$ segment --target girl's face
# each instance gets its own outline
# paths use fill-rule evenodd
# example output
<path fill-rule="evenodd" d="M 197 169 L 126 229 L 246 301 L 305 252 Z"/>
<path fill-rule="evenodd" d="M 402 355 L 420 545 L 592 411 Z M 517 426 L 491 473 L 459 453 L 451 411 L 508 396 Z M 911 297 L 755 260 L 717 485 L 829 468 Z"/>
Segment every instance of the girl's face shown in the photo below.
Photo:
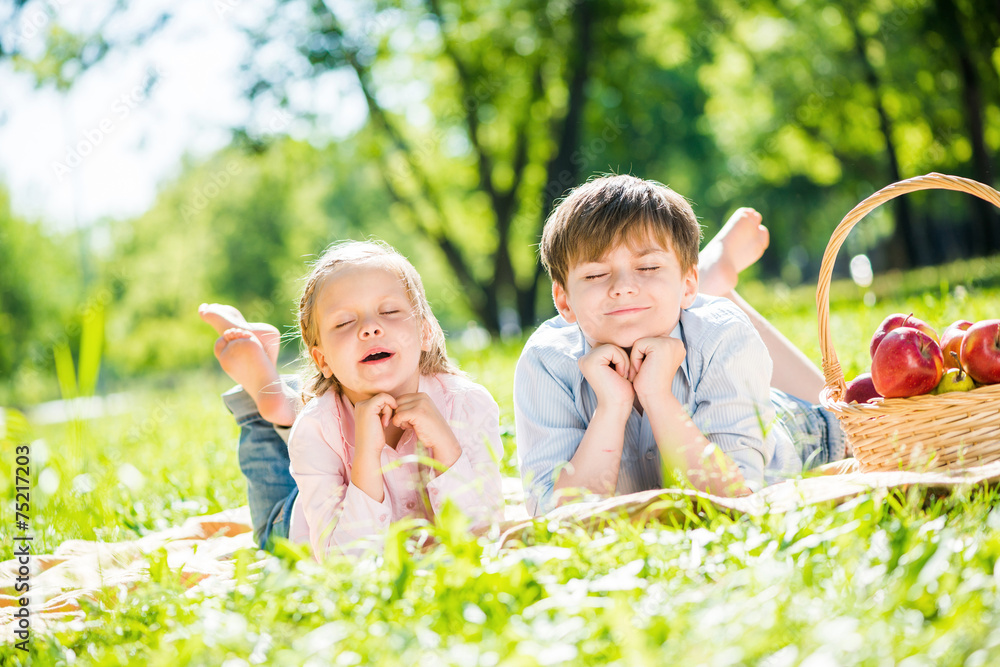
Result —
<path fill-rule="evenodd" d="M 354 404 L 383 392 L 396 396 L 416 392 L 419 384 L 419 367 L 421 351 L 429 349 L 427 332 L 415 312 L 400 277 L 389 269 L 373 264 L 357 264 L 339 268 L 321 281 L 317 288 L 315 321 L 318 327 L 320 344 L 310 350 L 312 358 L 325 377 L 335 375 L 343 387 L 344 394 Z"/>

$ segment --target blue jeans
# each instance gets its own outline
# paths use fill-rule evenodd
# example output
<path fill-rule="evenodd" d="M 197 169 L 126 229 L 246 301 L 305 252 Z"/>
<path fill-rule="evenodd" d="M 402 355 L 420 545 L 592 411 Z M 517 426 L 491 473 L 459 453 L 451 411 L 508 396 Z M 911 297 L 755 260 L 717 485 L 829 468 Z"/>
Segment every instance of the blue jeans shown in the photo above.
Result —
<path fill-rule="evenodd" d="M 259 548 L 270 551 L 273 545 L 273 538 L 288 538 L 293 506 L 298 490 L 290 471 L 290 460 L 286 441 L 290 428 L 277 426 L 262 418 L 254 401 L 239 385 L 222 395 L 223 401 L 234 416 L 240 428 L 238 451 L 239 465 L 247 481 L 249 506 L 253 528 L 254 539 Z M 296 376 L 282 376 L 283 380 L 296 391 L 300 387 Z"/>
<path fill-rule="evenodd" d="M 784 424 L 791 436 L 794 446 L 802 461 L 804 470 L 845 458 L 846 450 L 844 434 L 836 416 L 821 406 L 772 388 L 771 399 L 778 417 Z"/>

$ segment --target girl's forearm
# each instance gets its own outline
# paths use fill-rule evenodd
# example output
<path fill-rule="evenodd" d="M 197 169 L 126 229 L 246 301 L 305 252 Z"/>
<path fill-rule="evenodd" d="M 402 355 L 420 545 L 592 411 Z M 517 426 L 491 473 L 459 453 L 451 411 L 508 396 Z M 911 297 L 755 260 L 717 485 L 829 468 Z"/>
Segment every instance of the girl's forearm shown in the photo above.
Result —
<path fill-rule="evenodd" d="M 559 474 L 554 486 L 556 492 L 565 489 L 583 489 L 600 495 L 609 496 L 615 493 L 624 442 L 624 430 L 629 413 L 598 407 L 574 456 Z"/>
<path fill-rule="evenodd" d="M 728 496 L 743 495 L 748 492 L 742 474 L 736 464 L 724 454 L 703 435 L 674 396 L 670 395 L 654 410 L 648 410 L 652 431 L 666 468 L 679 471 L 695 488 L 717 495 Z"/>
<path fill-rule="evenodd" d="M 351 482 L 378 503 L 384 501 L 384 482 L 381 467 L 381 461 L 370 456 L 358 456 L 353 463 L 351 474 Z"/>

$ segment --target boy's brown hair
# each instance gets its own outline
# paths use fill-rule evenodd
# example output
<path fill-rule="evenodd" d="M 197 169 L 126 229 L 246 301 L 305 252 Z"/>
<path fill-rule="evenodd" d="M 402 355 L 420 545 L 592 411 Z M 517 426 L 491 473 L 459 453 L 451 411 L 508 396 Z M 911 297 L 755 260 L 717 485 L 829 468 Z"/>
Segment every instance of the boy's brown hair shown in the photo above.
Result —
<path fill-rule="evenodd" d="M 540 244 L 541 261 L 553 282 L 565 287 L 570 267 L 584 262 L 597 261 L 613 248 L 624 243 L 639 244 L 649 233 L 665 248 L 672 248 L 676 253 L 683 273 L 697 264 L 702 231 L 693 211 L 686 199 L 663 184 L 626 175 L 612 175 L 594 179 L 574 189 L 555 209 L 545 223 Z"/>

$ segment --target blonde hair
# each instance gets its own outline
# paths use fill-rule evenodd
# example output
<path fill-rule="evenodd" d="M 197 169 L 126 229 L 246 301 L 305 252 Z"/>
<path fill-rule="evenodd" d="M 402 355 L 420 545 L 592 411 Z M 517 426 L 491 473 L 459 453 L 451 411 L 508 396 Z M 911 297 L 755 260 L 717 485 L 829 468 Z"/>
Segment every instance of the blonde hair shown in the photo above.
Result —
<path fill-rule="evenodd" d="M 634 245 L 650 234 L 665 248 L 672 247 L 678 258 L 683 273 L 697 264 L 701 229 L 690 205 L 685 198 L 661 183 L 626 175 L 612 175 L 597 178 L 577 187 L 556 207 L 545 223 L 539 248 L 542 263 L 552 280 L 564 287 L 572 267 L 582 262 L 597 261 L 613 248 L 624 243 Z"/>
<path fill-rule="evenodd" d="M 319 292 L 326 278 L 345 266 L 364 264 L 371 264 L 396 274 L 401 281 L 416 315 L 419 319 L 429 349 L 420 353 L 419 371 L 422 376 L 440 373 L 459 374 L 458 370 L 447 357 L 444 332 L 432 312 L 418 272 L 405 257 L 389 245 L 381 241 L 370 240 L 365 242 L 351 241 L 338 242 L 330 246 L 316 262 L 307 276 L 299 305 L 299 331 L 305 348 L 303 354 L 309 366 L 316 371 L 306 379 L 303 395 L 305 401 L 322 395 L 330 389 L 343 394 L 343 386 L 336 376 L 324 377 L 309 353 L 312 348 L 320 345 L 319 324 L 315 315 L 315 307 Z"/>

